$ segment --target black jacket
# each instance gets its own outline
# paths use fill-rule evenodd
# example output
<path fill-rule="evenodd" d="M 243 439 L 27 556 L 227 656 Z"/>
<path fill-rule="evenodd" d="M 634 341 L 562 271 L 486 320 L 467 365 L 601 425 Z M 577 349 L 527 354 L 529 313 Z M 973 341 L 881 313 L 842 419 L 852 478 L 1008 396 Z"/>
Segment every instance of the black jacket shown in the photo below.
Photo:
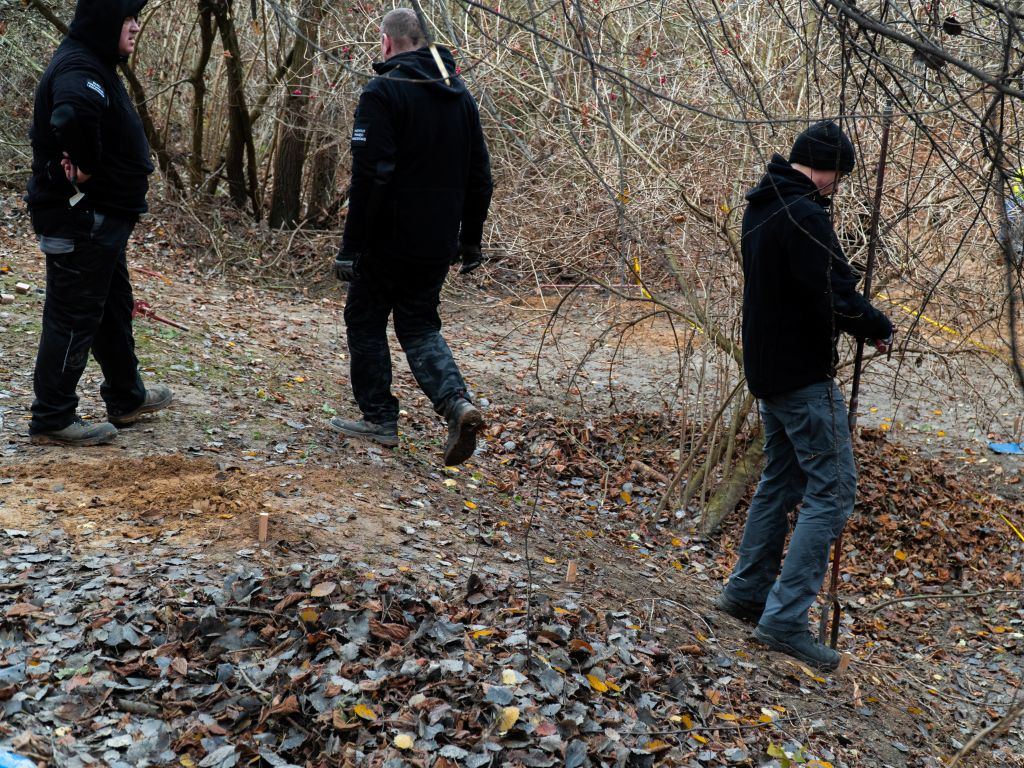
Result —
<path fill-rule="evenodd" d="M 455 63 L 449 51 L 438 48 L 450 75 L 450 86 L 443 81 L 428 48 L 398 54 L 373 66 L 378 75 L 366 85 L 359 99 L 351 142 L 352 174 L 349 207 L 341 250 L 343 255 L 361 254 L 364 269 L 367 261 L 383 264 L 449 263 L 456 256 L 458 244 L 479 247 L 492 192 L 490 162 L 476 104 L 461 80 L 455 76 Z"/>
<path fill-rule="evenodd" d="M 820 196 L 814 184 L 779 155 L 774 155 L 760 184 L 745 195 L 749 204 L 743 218 L 741 247 L 745 280 L 743 307 L 743 355 L 745 372 L 751 393 L 762 399 L 835 377 L 839 332 L 846 332 L 863 339 L 887 339 L 892 332 L 891 322 L 857 291 L 857 279 L 842 252 L 828 213 L 828 201 Z"/>
<path fill-rule="evenodd" d="M 123 58 L 117 49 L 124 18 L 138 15 L 146 0 L 79 0 L 68 34 L 61 43 L 37 86 L 30 136 L 33 150 L 32 172 L 26 198 L 39 234 L 47 234 L 60 227 L 68 212 L 68 200 L 75 192 L 60 166 L 63 151 L 90 179 L 78 186 L 85 197 L 75 209 L 94 209 L 132 219 L 146 211 L 147 176 L 153 171 L 148 143 L 139 117 L 115 68 Z"/>

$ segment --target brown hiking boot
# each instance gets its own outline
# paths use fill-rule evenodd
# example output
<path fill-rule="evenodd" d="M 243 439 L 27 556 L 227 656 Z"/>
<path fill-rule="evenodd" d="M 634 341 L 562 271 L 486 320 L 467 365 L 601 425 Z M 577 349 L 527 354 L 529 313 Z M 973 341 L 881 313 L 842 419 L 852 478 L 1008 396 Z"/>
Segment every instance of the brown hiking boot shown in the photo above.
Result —
<path fill-rule="evenodd" d="M 106 422 L 90 424 L 77 417 L 74 422 L 62 429 L 34 433 L 30 435 L 30 443 L 40 445 L 59 445 L 73 447 L 80 447 L 98 445 L 110 443 L 117 435 L 118 431 L 113 424 Z"/>
<path fill-rule="evenodd" d="M 133 411 L 118 415 L 108 414 L 109 422 L 118 427 L 128 426 L 137 422 L 143 415 L 153 413 L 168 407 L 173 402 L 173 391 L 165 385 L 156 385 L 146 389 L 143 403 Z"/>
<path fill-rule="evenodd" d="M 346 436 L 367 439 L 388 447 L 396 447 L 399 443 L 397 424 L 379 424 L 362 419 L 358 420 L 341 419 L 340 417 L 332 417 L 329 422 L 332 429 Z"/>
<path fill-rule="evenodd" d="M 472 456 L 475 451 L 477 442 L 476 437 L 483 424 L 483 415 L 472 403 L 464 399 L 460 399 L 452 407 L 448 416 L 448 436 L 444 451 L 444 466 L 455 466 L 464 462 Z"/>

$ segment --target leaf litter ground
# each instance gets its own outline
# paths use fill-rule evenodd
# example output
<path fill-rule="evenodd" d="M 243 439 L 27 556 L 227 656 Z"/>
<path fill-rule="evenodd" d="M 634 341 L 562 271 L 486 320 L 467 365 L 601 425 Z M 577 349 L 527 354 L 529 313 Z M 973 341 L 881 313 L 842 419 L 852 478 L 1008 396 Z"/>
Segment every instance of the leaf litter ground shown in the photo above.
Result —
<path fill-rule="evenodd" d="M 842 647 L 855 659 L 846 673 L 825 676 L 750 642 L 748 628 L 710 608 L 732 561 L 742 521 L 731 520 L 719 541 L 702 540 L 690 511 L 656 514 L 680 428 L 658 405 L 673 369 L 663 363 L 673 335 L 653 325 L 617 354 L 616 369 L 580 366 L 606 302 L 596 300 L 578 328 L 570 325 L 535 359 L 546 316 L 532 302 L 483 301 L 471 286 L 446 296 L 447 334 L 478 395 L 490 401 L 484 449 L 458 472 L 437 465 L 443 430 L 399 361 L 397 387 L 407 410 L 400 449 L 379 450 L 337 438 L 324 427 L 334 409 L 350 412 L 339 300 L 333 289 L 316 298 L 229 285 L 193 270 L 170 281 L 139 271 L 136 290 L 163 314 L 191 326 L 187 334 L 141 321 L 135 325 L 148 380 L 168 381 L 179 395 L 175 408 L 122 433 L 113 446 L 71 452 L 28 445 L 24 432 L 41 297 L 31 292 L 0 313 L 4 348 L 0 408 L 7 437 L 0 483 L 0 743 L 43 764 L 132 766 L 337 765 L 684 765 L 929 766 L 954 753 L 977 731 L 1000 718 L 1018 697 L 1021 671 L 1021 550 L 1005 521 L 1024 523 L 1013 459 L 981 465 L 977 445 L 942 456 L 874 428 L 859 442 L 860 504 L 844 550 Z M 19 281 L 41 284 L 40 265 L 27 238 L 19 232 L 3 241 L 3 292 Z M 974 755 L 978 765 L 1023 765 L 1021 725 L 1013 723 Z M 152 273 L 167 262 L 168 243 L 142 236 L 140 265 Z M 83 384 L 83 413 L 102 418 L 92 366 Z M 271 516 L 268 542 L 256 541 L 259 513 Z M 564 581 L 570 559 L 579 567 L 574 583 Z"/>

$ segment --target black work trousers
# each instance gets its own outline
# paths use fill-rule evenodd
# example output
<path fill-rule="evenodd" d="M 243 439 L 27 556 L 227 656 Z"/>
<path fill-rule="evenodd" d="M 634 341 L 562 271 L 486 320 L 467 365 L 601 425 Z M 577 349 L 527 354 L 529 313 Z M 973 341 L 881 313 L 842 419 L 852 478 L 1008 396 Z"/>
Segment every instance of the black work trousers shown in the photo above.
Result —
<path fill-rule="evenodd" d="M 63 429 L 75 420 L 78 401 L 76 390 L 91 351 L 105 378 L 100 391 L 109 415 L 118 415 L 135 410 L 145 399 L 145 389 L 139 374 L 132 329 L 133 295 L 126 262 L 126 245 L 134 226 L 133 221 L 95 212 L 76 212 L 69 220 L 67 229 L 41 238 L 40 245 L 46 254 L 46 290 L 40 342 L 34 372 L 34 398 L 29 432 L 36 433 Z"/>
<path fill-rule="evenodd" d="M 465 382 L 440 331 L 442 325 L 438 312 L 441 290 L 448 271 L 448 264 L 389 269 L 380 264 L 362 265 L 357 276 L 349 285 L 344 313 L 350 357 L 350 370 L 353 393 L 365 420 L 378 424 L 391 425 L 398 423 L 399 402 L 392 392 L 392 364 L 387 336 L 388 319 L 393 313 L 395 333 L 418 385 L 431 401 L 435 410 L 444 417 L 457 399 L 468 397 Z"/>

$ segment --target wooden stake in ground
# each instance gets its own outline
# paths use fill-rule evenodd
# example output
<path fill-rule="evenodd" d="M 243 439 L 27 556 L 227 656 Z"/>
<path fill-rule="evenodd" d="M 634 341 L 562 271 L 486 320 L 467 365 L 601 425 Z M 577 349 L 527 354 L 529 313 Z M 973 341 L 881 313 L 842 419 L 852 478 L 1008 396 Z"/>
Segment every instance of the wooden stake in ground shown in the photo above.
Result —
<path fill-rule="evenodd" d="M 569 560 L 568 562 L 565 581 L 568 584 L 574 583 L 577 575 L 577 563 L 573 560 Z"/>
<path fill-rule="evenodd" d="M 266 542 L 268 537 L 269 521 L 269 512 L 259 512 L 258 533 L 258 540 L 261 544 Z"/>

